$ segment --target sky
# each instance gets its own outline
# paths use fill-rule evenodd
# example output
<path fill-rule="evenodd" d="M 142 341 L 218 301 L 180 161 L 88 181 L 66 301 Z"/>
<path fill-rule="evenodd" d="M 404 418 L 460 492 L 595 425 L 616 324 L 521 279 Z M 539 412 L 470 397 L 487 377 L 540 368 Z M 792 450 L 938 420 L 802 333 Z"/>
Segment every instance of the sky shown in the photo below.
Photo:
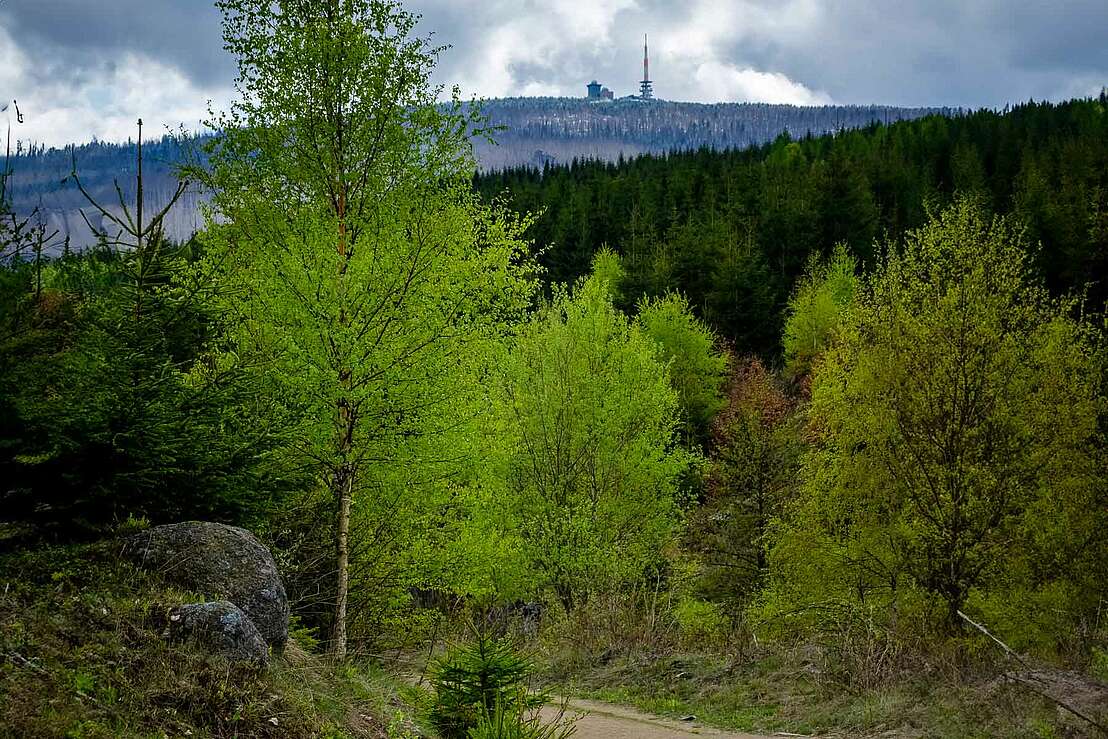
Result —
<path fill-rule="evenodd" d="M 635 93 L 642 73 L 642 34 L 650 35 L 651 74 L 658 98 L 704 102 L 838 103 L 919 106 L 999 107 L 1031 98 L 1057 100 L 1098 93 L 1108 82 L 1107 0 L 592 0 L 412 0 L 405 7 L 423 16 L 419 28 L 446 46 L 435 73 L 437 82 L 460 86 L 466 98 L 543 95 L 584 96 L 586 83 L 595 78 L 621 95 Z M 199 129 L 210 102 L 218 109 L 230 102 L 236 63 L 222 49 L 219 12 L 206 0 L 0 0 L 0 102 L 17 100 L 25 122 L 17 125 L 13 105 L 0 115 L 11 121 L 14 138 L 57 146 L 93 139 L 119 141 L 135 135 L 135 119 L 143 116 L 148 134 L 181 126 Z"/>

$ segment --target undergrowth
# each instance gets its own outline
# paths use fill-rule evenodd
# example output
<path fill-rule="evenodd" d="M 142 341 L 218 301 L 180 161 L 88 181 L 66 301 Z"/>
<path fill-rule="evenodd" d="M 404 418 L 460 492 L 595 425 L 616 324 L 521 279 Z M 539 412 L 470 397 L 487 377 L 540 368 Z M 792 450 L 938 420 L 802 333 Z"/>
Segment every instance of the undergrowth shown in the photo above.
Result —
<path fill-rule="evenodd" d="M 683 638 L 678 628 L 664 622 L 652 635 L 630 613 L 619 630 L 598 629 L 596 614 L 578 614 L 545 628 L 540 647 L 543 680 L 551 690 L 602 701 L 634 705 L 641 710 L 674 718 L 694 716 L 701 722 L 722 728 L 764 733 L 782 732 L 809 735 L 925 737 L 968 739 L 995 737 L 1051 739 L 1101 736 L 1096 729 L 1043 696 L 1004 678 L 1005 672 L 1022 668 L 988 652 L 956 650 L 920 640 L 892 646 L 861 633 L 834 639 L 765 643 L 741 629 L 720 636 L 714 645 Z M 1101 686 L 1102 703 L 1078 706 L 1098 720 L 1108 717 L 1108 686 Z M 1051 674 L 1092 685 L 1087 676 L 1056 669 Z M 1056 697 L 1067 699 L 1065 688 Z"/>
<path fill-rule="evenodd" d="M 410 727 L 409 710 L 398 695 L 401 689 L 386 673 L 366 667 L 332 667 L 290 642 L 284 654 L 266 668 L 236 664 L 163 639 L 164 614 L 170 606 L 199 599 L 195 594 L 181 593 L 119 559 L 119 543 L 103 542 L 95 544 L 0 555 L 0 736 L 39 737 L 161 737 L 165 736 L 222 737 L 348 737 L 405 735 Z"/>

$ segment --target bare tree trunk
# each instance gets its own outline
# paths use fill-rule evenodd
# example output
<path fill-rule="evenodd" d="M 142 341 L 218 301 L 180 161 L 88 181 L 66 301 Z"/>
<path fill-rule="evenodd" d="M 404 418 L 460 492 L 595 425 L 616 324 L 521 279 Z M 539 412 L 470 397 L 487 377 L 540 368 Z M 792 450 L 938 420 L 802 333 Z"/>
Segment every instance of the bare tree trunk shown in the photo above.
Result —
<path fill-rule="evenodd" d="M 143 306 L 143 299 L 146 255 L 143 242 L 143 211 L 144 199 L 142 161 L 142 119 L 138 118 L 137 156 L 136 229 L 136 291 L 135 314 L 136 321 L 141 318 Z"/>
<path fill-rule="evenodd" d="M 336 561 L 337 575 L 332 654 L 335 659 L 341 661 L 347 657 L 347 607 L 349 587 L 349 538 L 353 480 L 352 472 L 347 464 L 343 463 L 335 475 L 335 490 L 338 500 L 336 524 L 337 531 L 336 546 Z"/>
<path fill-rule="evenodd" d="M 351 388 L 352 370 L 345 364 L 348 358 L 340 354 L 337 358 L 340 396 L 337 402 L 339 432 L 337 440 L 338 466 L 336 473 L 333 493 L 337 500 L 336 537 L 336 591 L 332 656 L 339 662 L 347 657 L 347 607 L 349 587 L 349 532 L 355 469 L 352 459 L 356 418 Z M 345 277 L 349 252 L 347 238 L 345 186 L 340 176 L 338 184 L 338 253 L 341 259 L 337 277 L 340 302 L 339 325 L 345 327 L 350 323 L 345 307 Z"/>

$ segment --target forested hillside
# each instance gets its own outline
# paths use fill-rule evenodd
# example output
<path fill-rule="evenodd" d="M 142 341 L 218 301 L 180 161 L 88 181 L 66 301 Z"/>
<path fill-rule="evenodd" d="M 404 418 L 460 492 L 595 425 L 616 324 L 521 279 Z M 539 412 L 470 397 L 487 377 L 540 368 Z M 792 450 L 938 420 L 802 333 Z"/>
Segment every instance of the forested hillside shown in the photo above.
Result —
<path fill-rule="evenodd" d="M 219 2 L 225 47 L 238 63 L 238 97 L 183 174 L 203 187 L 209 205 L 195 237 L 178 242 L 155 203 L 173 181 L 145 167 L 144 187 L 107 191 L 104 238 L 90 249 L 48 252 L 48 228 L 14 209 L 10 197 L 76 180 L 68 153 L 31 151 L 45 175 L 0 176 L 0 736 L 437 737 L 444 739 L 568 739 L 575 717 L 548 704 L 554 695 L 585 696 L 730 729 L 806 736 L 1095 737 L 1108 729 L 1108 98 L 891 122 L 814 136 L 783 134 L 757 148 L 690 152 L 477 175 L 470 134 L 490 122 L 459 98 L 444 104 L 432 81 L 439 52 L 399 1 Z M 77 150 L 78 178 L 99 203 L 81 160 L 128 180 L 144 164 L 181 155 L 172 140 L 144 147 Z M 590 136 L 623 122 L 588 120 Z"/>
<path fill-rule="evenodd" d="M 578 159 L 616 160 L 644 154 L 707 148 L 719 150 L 764 143 L 785 132 L 795 136 L 824 133 L 933 114 L 954 114 L 948 109 L 913 109 L 882 106 L 828 106 L 808 107 L 760 104 L 700 104 L 625 100 L 599 104 L 573 98 L 517 98 L 483 101 L 481 108 L 495 134 L 495 143 L 480 135 L 473 139 L 478 165 L 484 172 L 530 164 L 569 163 Z M 117 181 L 127 198 L 134 198 L 135 150 L 133 142 L 122 144 L 95 142 L 70 148 L 19 147 L 9 163 L 13 172 L 8 190 L 15 211 L 26 214 L 38 207 L 50 231 L 57 230 L 60 237 L 50 252 L 60 251 L 60 241 L 69 234 L 73 248 L 85 247 L 96 240 L 81 211 L 92 220 L 92 229 L 100 230 L 102 218 L 66 178 L 76 167 L 92 196 L 119 215 L 115 185 Z M 207 136 L 180 140 L 168 136 L 146 144 L 145 169 L 148 206 L 161 210 L 173 194 L 177 185 L 176 168 L 190 157 L 202 157 Z M 166 233 L 175 240 L 186 240 L 203 225 L 199 207 L 204 198 L 198 187 L 192 187 L 166 218 Z"/>
<path fill-rule="evenodd" d="M 650 153 L 657 154 L 706 148 L 715 150 L 738 149 L 765 143 L 785 132 L 795 137 L 816 135 L 931 115 L 954 115 L 961 111 L 945 108 L 907 108 L 887 106 L 800 106 L 758 103 L 727 103 L 703 104 L 655 100 L 648 102 L 632 99 L 599 102 L 572 98 L 515 98 L 486 101 L 482 106 L 492 125 L 500 128 L 492 145 L 480 138 L 475 141 L 477 157 L 483 171 L 496 171 L 521 165 L 568 164 L 576 160 L 616 161 Z"/>
<path fill-rule="evenodd" d="M 781 311 L 796 280 L 812 255 L 825 256 L 840 242 L 866 266 L 876 263 L 875 239 L 898 238 L 908 229 L 920 227 L 957 192 L 974 194 L 990 213 L 1012 213 L 1026 228 L 1029 242 L 1042 245 L 1034 260 L 1054 292 L 1086 289 L 1089 307 L 1097 310 L 1108 296 L 1108 118 L 1104 97 L 1098 100 L 1022 104 L 1005 113 L 989 111 L 869 127 L 828 136 L 795 138 L 783 135 L 771 144 L 742 151 L 702 151 L 640 158 L 618 163 L 584 162 L 565 167 L 523 168 L 478 176 L 475 186 L 486 196 L 505 194 L 519 212 L 541 213 L 531 231 L 551 280 L 569 281 L 587 272 L 593 255 L 605 244 L 626 257 L 625 300 L 679 289 L 712 325 L 743 348 L 774 354 L 782 324 Z"/>

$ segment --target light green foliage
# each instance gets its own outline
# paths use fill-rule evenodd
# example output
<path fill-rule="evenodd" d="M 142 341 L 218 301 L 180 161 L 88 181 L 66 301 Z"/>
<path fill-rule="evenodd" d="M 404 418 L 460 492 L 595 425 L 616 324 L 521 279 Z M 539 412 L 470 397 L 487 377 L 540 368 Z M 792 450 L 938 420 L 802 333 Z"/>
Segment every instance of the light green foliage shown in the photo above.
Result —
<path fill-rule="evenodd" d="M 659 357 L 668 367 L 670 381 L 678 396 L 686 438 L 698 442 L 705 440 L 711 423 L 716 414 L 725 404 L 722 392 L 728 365 L 727 357 L 717 349 L 717 339 L 709 328 L 694 316 L 686 299 L 680 294 L 671 293 L 661 298 L 647 298 L 640 304 L 636 324 L 657 344 Z"/>
<path fill-rule="evenodd" d="M 810 259 L 806 273 L 799 283 L 790 301 L 786 315 L 783 343 L 786 367 L 793 376 L 802 376 L 810 372 L 816 359 L 829 345 L 840 322 L 844 309 L 851 304 L 858 289 L 857 266 L 856 260 L 846 250 L 844 246 L 838 245 L 826 263 L 815 256 Z"/>
<path fill-rule="evenodd" d="M 1108 650 L 1102 648 L 1094 647 L 1092 651 L 1092 659 L 1089 671 L 1093 677 L 1103 682 L 1108 683 Z"/>
<path fill-rule="evenodd" d="M 881 623 L 919 619 L 950 631 L 959 629 L 958 609 L 969 609 L 1019 645 L 1046 644 L 1096 609 L 1102 590 L 1105 514 L 1102 458 L 1094 444 L 1101 410 L 1089 329 L 1072 318 L 1072 304 L 1052 302 L 1030 274 L 1020 232 L 1008 219 L 990 219 L 964 199 L 909 236 L 902 249 L 889 255 L 843 320 L 837 340 L 815 372 L 810 425 L 819 442 L 805 455 L 800 502 L 780 526 L 771 556 L 772 580 L 765 613 L 809 620 L 862 610 Z"/>
<path fill-rule="evenodd" d="M 575 719 L 565 717 L 564 705 L 561 714 L 549 722 L 537 711 L 528 712 L 510 709 L 498 702 L 492 710 L 483 711 L 476 725 L 469 730 L 466 739 L 566 739 L 576 733 Z"/>
<path fill-rule="evenodd" d="M 592 590 L 641 576 L 647 564 L 657 561 L 663 546 L 671 537 L 676 514 L 674 495 L 677 478 L 689 461 L 688 455 L 675 447 L 679 405 L 653 341 L 613 306 L 606 284 L 595 278 L 579 284 L 571 295 L 562 290 L 514 340 L 503 372 L 506 418 L 502 432 L 506 441 L 507 529 L 519 532 L 520 544 L 538 574 L 538 585 L 552 587 L 568 611 Z"/>
<path fill-rule="evenodd" d="M 702 646 L 720 638 L 729 626 L 729 619 L 718 604 L 686 596 L 679 599 L 674 609 L 673 615 L 682 636 L 691 647 Z"/>
<path fill-rule="evenodd" d="M 213 206 L 224 224 L 211 227 L 219 246 L 212 258 L 224 275 L 226 309 L 240 321 L 235 350 L 259 360 L 299 419 L 290 452 L 317 474 L 322 493 L 307 502 L 320 511 L 336 511 L 333 533 L 338 571 L 335 648 L 342 653 L 347 563 L 357 559 L 350 591 L 365 600 L 358 616 L 367 631 L 379 626 L 381 611 L 403 605 L 406 588 L 443 574 L 432 555 L 450 522 L 451 482 L 468 473 L 466 426 L 482 408 L 476 369 L 483 366 L 485 346 L 530 303 L 532 288 L 523 263 L 525 223 L 477 200 L 468 187 L 473 164 L 467 133 L 481 123 L 456 100 L 441 106 L 429 78 L 438 52 L 413 32 L 417 19 L 393 2 L 374 0 L 263 3 L 231 0 L 221 2 L 227 46 L 239 59 L 241 99 L 215 122 L 223 132 L 211 151 Z"/>
<path fill-rule="evenodd" d="M 592 274 L 598 281 L 606 286 L 613 303 L 618 304 L 620 299 L 621 291 L 621 285 L 625 277 L 625 273 L 621 257 L 605 245 L 595 255 L 592 262 Z"/>

